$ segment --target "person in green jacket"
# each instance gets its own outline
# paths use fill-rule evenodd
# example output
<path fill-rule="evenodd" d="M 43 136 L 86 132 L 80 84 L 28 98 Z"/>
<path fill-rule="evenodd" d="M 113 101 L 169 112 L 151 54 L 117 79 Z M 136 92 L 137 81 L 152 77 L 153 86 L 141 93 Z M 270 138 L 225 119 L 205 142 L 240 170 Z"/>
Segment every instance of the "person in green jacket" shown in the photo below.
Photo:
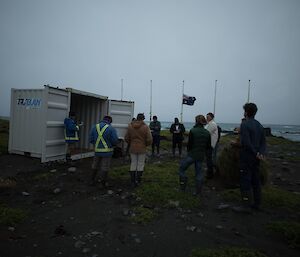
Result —
<path fill-rule="evenodd" d="M 182 160 L 179 169 L 179 175 L 180 187 L 182 191 L 185 191 L 187 182 L 187 177 L 185 173 L 188 168 L 191 164 L 195 165 L 196 189 L 195 194 L 197 195 L 201 193 L 202 184 L 203 176 L 201 168 L 204 158 L 208 151 L 211 147 L 211 138 L 210 133 L 203 127 L 207 123 L 205 118 L 203 115 L 199 115 L 194 118 L 196 123 L 194 127 L 190 130 L 189 135 L 187 149 L 187 157 Z"/>

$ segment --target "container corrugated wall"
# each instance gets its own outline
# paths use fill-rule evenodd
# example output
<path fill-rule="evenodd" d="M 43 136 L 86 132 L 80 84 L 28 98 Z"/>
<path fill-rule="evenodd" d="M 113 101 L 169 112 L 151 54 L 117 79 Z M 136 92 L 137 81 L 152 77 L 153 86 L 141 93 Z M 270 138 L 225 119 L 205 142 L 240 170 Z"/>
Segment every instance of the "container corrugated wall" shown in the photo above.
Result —
<path fill-rule="evenodd" d="M 134 102 L 124 101 L 110 100 L 109 103 L 109 108 L 108 112 L 110 116 L 112 116 L 113 120 L 112 125 L 117 130 L 119 138 L 124 139 L 125 135 L 127 131 L 128 125 L 131 121 L 133 117 L 134 109 Z"/>
<path fill-rule="evenodd" d="M 41 152 L 43 136 L 43 123 L 45 115 L 45 111 L 43 107 L 44 103 L 44 97 L 43 90 L 33 89 L 20 89 L 22 90 L 15 89 L 11 89 L 11 102 L 10 121 L 9 144 L 9 152 L 14 153 L 19 153 L 23 154 L 28 152 L 33 156 L 37 157 L 41 157 Z"/>
<path fill-rule="evenodd" d="M 49 87 L 45 87 L 44 91 L 46 102 L 45 104 L 46 114 L 44 118 L 45 119 L 45 123 L 43 127 L 44 131 L 43 145 L 42 154 L 42 162 L 64 159 L 66 154 L 66 148 L 64 132 L 64 118 L 68 117 L 69 107 L 70 101 L 69 92 L 55 88 Z"/>
<path fill-rule="evenodd" d="M 84 124 L 80 128 L 79 136 L 80 140 L 79 143 L 79 147 L 85 150 L 90 149 L 88 150 L 93 150 L 93 146 L 89 142 L 89 133 L 93 125 L 99 122 L 104 115 L 103 106 L 107 101 L 98 98 L 87 96 L 72 93 L 71 98 L 71 105 L 70 110 L 76 112 L 77 122 Z"/>

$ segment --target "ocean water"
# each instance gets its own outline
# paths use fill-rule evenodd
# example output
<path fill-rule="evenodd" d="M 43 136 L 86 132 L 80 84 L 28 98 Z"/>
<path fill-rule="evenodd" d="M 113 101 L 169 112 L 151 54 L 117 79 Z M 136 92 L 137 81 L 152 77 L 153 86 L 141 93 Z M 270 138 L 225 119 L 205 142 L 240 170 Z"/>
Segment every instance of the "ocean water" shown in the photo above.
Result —
<path fill-rule="evenodd" d="M 277 136 L 283 137 L 290 140 L 300 142 L 300 125 L 282 125 L 266 124 L 262 124 L 265 128 L 267 127 L 271 128 L 271 131 L 272 135 Z M 218 124 L 222 129 L 224 131 L 233 131 L 235 127 L 239 127 L 240 124 L 230 123 L 218 123 Z M 163 129 L 169 129 L 172 123 L 172 122 L 161 121 L 161 125 Z M 192 122 L 184 122 L 184 125 L 187 130 L 191 129 L 194 125 L 194 123 Z"/>

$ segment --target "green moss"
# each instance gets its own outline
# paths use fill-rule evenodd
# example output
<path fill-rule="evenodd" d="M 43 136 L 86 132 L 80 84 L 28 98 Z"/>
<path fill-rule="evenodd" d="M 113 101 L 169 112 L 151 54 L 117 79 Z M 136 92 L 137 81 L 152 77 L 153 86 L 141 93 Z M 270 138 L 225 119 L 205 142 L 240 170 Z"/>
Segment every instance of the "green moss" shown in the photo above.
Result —
<path fill-rule="evenodd" d="M 123 165 L 125 166 L 120 166 L 112 168 L 111 172 L 109 173 L 109 177 L 113 179 L 119 180 L 128 181 L 129 184 L 129 174 L 130 166 L 128 165 Z"/>
<path fill-rule="evenodd" d="M 21 209 L 11 208 L 4 206 L 6 205 L 0 204 L 0 224 L 7 225 L 14 225 L 21 222 L 26 218 L 27 214 L 27 212 Z"/>
<path fill-rule="evenodd" d="M 47 180 L 53 176 L 53 174 L 49 172 L 44 172 L 46 173 L 40 173 L 33 176 L 33 179 L 36 180 Z"/>
<path fill-rule="evenodd" d="M 249 249 L 245 248 L 229 247 L 225 248 L 215 249 L 194 249 L 191 254 L 190 257 L 267 257 L 266 255 L 256 250 Z"/>
<path fill-rule="evenodd" d="M 135 189 L 136 195 L 142 199 L 141 203 L 145 205 L 151 206 L 168 207 L 170 201 L 179 201 L 179 206 L 183 208 L 197 208 L 200 203 L 199 198 L 194 197 L 191 193 L 184 193 L 179 190 L 179 186 L 178 171 L 179 165 L 178 160 L 174 161 L 167 161 L 148 164 L 145 166 L 145 170 L 142 179 L 142 185 Z M 111 174 L 110 172 L 110 177 L 115 180 L 121 180 L 126 183 L 130 183 L 129 169 L 129 165 L 122 166 L 113 168 Z M 190 176 L 189 183 L 193 188 L 194 180 L 194 172 L 192 168 L 187 171 L 187 175 Z"/>
<path fill-rule="evenodd" d="M 131 218 L 133 222 L 141 224 L 146 224 L 152 221 L 157 217 L 157 213 L 154 210 L 142 207 L 137 207 L 133 209 L 133 210 L 135 214 L 136 215 L 131 217 Z"/>
<path fill-rule="evenodd" d="M 274 233 L 281 235 L 284 240 L 288 243 L 290 247 L 295 248 L 300 248 L 300 223 L 296 222 L 280 221 L 276 222 L 268 223 L 267 228 L 268 230 Z"/>
<path fill-rule="evenodd" d="M 288 211 L 300 211 L 300 196 L 288 191 L 287 191 L 270 186 L 262 189 L 262 203 L 263 207 L 270 208 L 280 208 L 284 209 Z M 229 201 L 235 202 L 240 201 L 240 193 L 239 189 L 233 189 L 229 190 L 226 190 L 222 192 L 222 196 L 224 200 Z"/>
<path fill-rule="evenodd" d="M 277 188 L 269 186 L 270 187 L 266 187 L 263 191 L 263 200 L 264 204 L 268 207 L 273 207 L 282 208 L 286 209 L 290 211 L 300 211 L 300 196 L 288 191 L 287 191 Z"/>

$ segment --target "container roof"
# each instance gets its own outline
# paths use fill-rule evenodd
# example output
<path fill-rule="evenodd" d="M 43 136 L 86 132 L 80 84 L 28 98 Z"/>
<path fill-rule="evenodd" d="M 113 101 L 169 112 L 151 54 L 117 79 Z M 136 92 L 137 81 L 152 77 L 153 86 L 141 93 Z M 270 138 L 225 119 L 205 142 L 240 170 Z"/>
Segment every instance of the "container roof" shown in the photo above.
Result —
<path fill-rule="evenodd" d="M 98 98 L 105 100 L 109 99 L 108 98 L 107 96 L 104 96 L 92 93 L 79 90 L 71 88 L 66 88 L 66 90 L 74 94 L 82 95 L 87 96 Z"/>

